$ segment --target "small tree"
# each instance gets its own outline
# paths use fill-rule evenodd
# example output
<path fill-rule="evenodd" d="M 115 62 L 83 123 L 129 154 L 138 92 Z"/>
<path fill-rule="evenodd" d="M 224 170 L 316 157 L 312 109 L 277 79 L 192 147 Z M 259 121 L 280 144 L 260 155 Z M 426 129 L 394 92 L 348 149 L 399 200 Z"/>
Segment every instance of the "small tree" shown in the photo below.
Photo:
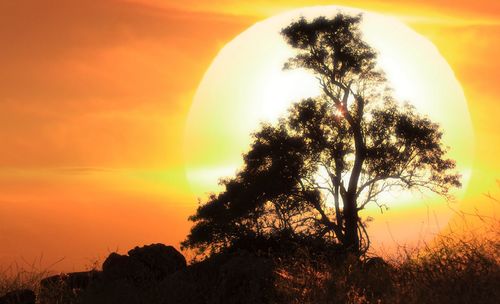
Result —
<path fill-rule="evenodd" d="M 297 50 L 297 54 L 286 63 L 285 68 L 303 68 L 312 72 L 317 78 L 322 90 L 322 96 L 303 100 L 292 106 L 288 114 L 275 125 L 265 125 L 253 135 L 253 144 L 244 158 L 245 165 L 234 178 L 224 180 L 225 191 L 210 196 L 207 202 L 198 208 L 197 213 L 189 218 L 195 224 L 183 246 L 203 250 L 217 251 L 232 246 L 245 237 L 267 237 L 283 235 L 304 239 L 318 239 L 338 244 L 345 250 L 360 254 L 368 248 L 369 240 L 365 227 L 358 214 L 370 201 L 381 205 L 377 200 L 379 194 L 390 189 L 427 189 L 447 197 L 449 188 L 460 186 L 459 175 L 453 171 L 455 162 L 445 157 L 446 150 L 441 143 L 442 134 L 437 125 L 408 105 L 402 106 L 396 103 L 382 71 L 376 68 L 376 52 L 362 40 L 359 28 L 361 17 L 339 14 L 332 19 L 320 17 L 310 22 L 302 18 L 282 30 L 282 35 L 290 46 Z"/>

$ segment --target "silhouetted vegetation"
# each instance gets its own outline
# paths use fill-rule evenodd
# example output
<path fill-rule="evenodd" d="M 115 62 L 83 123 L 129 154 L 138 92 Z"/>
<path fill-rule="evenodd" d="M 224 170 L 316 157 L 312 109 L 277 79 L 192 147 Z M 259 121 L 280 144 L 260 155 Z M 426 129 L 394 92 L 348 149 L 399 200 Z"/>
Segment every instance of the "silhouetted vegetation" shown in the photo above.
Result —
<path fill-rule="evenodd" d="M 204 253 L 214 253 L 241 246 L 247 249 L 249 240 L 259 240 L 262 250 L 266 250 L 264 240 L 269 241 L 269 247 L 281 239 L 307 244 L 316 244 L 360 255 L 369 248 L 369 238 L 359 212 L 369 203 L 383 204 L 377 200 L 383 191 L 402 189 L 427 189 L 447 197 L 449 188 L 460 186 L 459 175 L 453 171 L 455 162 L 445 157 L 446 149 L 441 142 L 442 133 L 437 125 L 408 105 L 400 105 L 394 99 L 383 73 L 376 67 L 376 52 L 363 41 L 359 28 L 361 17 L 339 14 L 331 19 L 320 17 L 310 21 L 300 19 L 282 30 L 283 37 L 298 53 L 286 63 L 285 68 L 304 68 L 314 73 L 320 84 L 323 94 L 315 98 L 308 98 L 292 106 L 287 115 L 275 125 L 264 124 L 253 136 L 253 143 L 244 157 L 244 167 L 233 177 L 223 181 L 225 191 L 211 195 L 190 219 L 195 224 L 183 246 Z"/>
<path fill-rule="evenodd" d="M 489 304 L 498 303 L 500 292 L 498 285 L 500 281 L 499 246 L 498 239 L 479 238 L 475 236 L 442 236 L 436 246 L 415 249 L 410 252 L 402 251 L 399 256 L 367 257 L 361 259 L 353 254 L 341 259 L 335 259 L 306 247 L 290 250 L 286 258 L 259 254 L 241 250 L 237 252 L 218 254 L 188 266 L 180 266 L 175 270 L 164 266 L 173 264 L 161 262 L 155 266 L 141 262 L 126 263 L 119 269 L 87 272 L 94 274 L 91 281 L 83 287 L 68 279 L 74 274 L 60 274 L 60 280 L 49 286 L 41 293 L 40 282 L 33 280 L 42 278 L 47 273 L 30 270 L 31 275 L 19 278 L 0 276 L 0 303 L 36 303 L 32 302 L 2 302 L 2 295 L 18 288 L 28 288 L 37 292 L 37 304 L 77 304 L 81 303 L 104 304 L 168 304 L 273 303 L 277 304 L 304 303 L 318 304 L 325 303 L 411 303 L 466 303 Z M 171 259 L 155 258 L 150 253 L 147 260 L 166 261 Z M 167 274 L 158 278 L 157 274 L 167 268 L 172 270 Z M 141 247 L 143 252 L 159 245 Z M 111 254 L 107 261 L 115 259 L 116 254 Z M 168 254 L 177 259 L 178 254 L 173 252 Z"/>
<path fill-rule="evenodd" d="M 47 276 L 48 272 L 35 269 L 5 271 L 0 274 L 0 303 L 19 304 L 169 304 L 272 303 L 277 304 L 304 303 L 317 304 L 328 303 L 357 304 L 380 303 L 456 303 L 495 304 L 500 298 L 500 270 L 499 221 L 495 216 L 461 213 L 459 227 L 468 226 L 467 221 L 481 220 L 483 224 L 479 230 L 451 233 L 439 236 L 432 245 L 416 248 L 403 248 L 398 252 L 383 257 L 371 256 L 358 257 L 354 254 L 340 255 L 321 250 L 312 245 L 302 246 L 286 240 L 282 242 L 287 251 L 286 256 L 244 250 L 220 253 L 186 266 L 184 258 L 173 247 L 157 244 L 131 249 L 127 255 L 111 253 L 102 264 L 102 270 L 93 269 L 89 271 Z M 27 301 L 5 301 L 2 296 L 7 293 L 14 295 L 26 295 Z M 37 298 L 33 301 L 33 293 L 26 288 L 36 292 Z M 280 241 L 273 250 L 278 250 Z"/>

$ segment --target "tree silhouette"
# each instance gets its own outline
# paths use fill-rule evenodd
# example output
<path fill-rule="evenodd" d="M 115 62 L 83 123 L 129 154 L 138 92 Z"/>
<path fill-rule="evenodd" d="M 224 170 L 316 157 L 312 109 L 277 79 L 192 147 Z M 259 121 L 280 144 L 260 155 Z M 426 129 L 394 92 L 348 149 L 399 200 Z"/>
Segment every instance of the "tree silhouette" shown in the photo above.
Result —
<path fill-rule="evenodd" d="M 362 15 L 352 16 L 339 13 L 332 20 L 321 16 L 310 22 L 302 18 L 283 29 L 282 34 L 287 43 L 297 51 L 297 55 L 284 64 L 286 69 L 301 68 L 311 71 L 318 80 L 323 93 L 319 97 L 306 99 L 292 106 L 287 115 L 275 125 L 264 124 L 253 136 L 251 148 L 244 156 L 244 167 L 232 178 L 222 181 L 225 190 L 218 194 L 212 194 L 189 220 L 196 222 L 182 246 L 215 252 L 236 245 L 241 239 L 249 238 L 287 236 L 297 239 L 320 240 L 338 245 L 344 250 L 359 254 L 367 250 L 369 241 L 365 226 L 358 214 L 369 202 L 384 206 L 378 199 L 383 191 L 402 189 L 426 189 L 447 197 L 449 188 L 460 186 L 459 175 L 453 171 L 455 162 L 445 157 L 446 149 L 441 142 L 442 135 L 438 125 L 418 113 L 409 105 L 400 105 L 394 99 L 383 73 L 376 67 L 376 53 L 362 38 L 359 28 Z"/>

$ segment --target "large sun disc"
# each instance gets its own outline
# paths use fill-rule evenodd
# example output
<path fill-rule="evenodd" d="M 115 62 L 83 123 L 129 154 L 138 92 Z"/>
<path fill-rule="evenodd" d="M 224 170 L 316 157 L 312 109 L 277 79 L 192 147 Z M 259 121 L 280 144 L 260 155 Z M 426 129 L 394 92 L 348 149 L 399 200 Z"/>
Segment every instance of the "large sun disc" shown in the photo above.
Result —
<path fill-rule="evenodd" d="M 288 107 L 303 98 L 319 94 L 319 86 L 314 76 L 302 70 L 283 71 L 283 64 L 295 53 L 285 42 L 280 34 L 281 29 L 302 16 L 308 19 L 320 16 L 332 17 L 340 11 L 347 13 L 363 13 L 362 30 L 365 40 L 377 51 L 380 68 L 384 70 L 398 100 L 413 104 L 419 112 L 426 115 L 435 122 L 439 123 L 444 133 L 443 142 L 451 148 L 449 156 L 457 161 L 458 169 L 463 175 L 463 189 L 454 193 L 459 198 L 463 193 L 471 173 L 473 142 L 472 127 L 463 91 L 452 70 L 433 44 L 394 18 L 344 7 L 326 6 L 300 9 L 267 19 L 254 25 L 227 44 L 219 53 L 205 74 L 197 90 L 186 125 L 185 140 L 186 173 L 194 194 L 199 197 L 205 197 L 206 193 L 221 191 L 218 182 L 220 178 L 233 176 L 237 169 L 243 164 L 241 155 L 249 148 L 252 132 L 256 131 L 262 122 L 275 122 L 277 118 L 285 114 Z M 375 217 L 372 229 L 380 239 L 394 239 L 400 243 L 404 240 L 413 239 L 437 232 L 446 222 L 450 214 L 442 200 L 436 197 L 406 192 L 391 192 L 384 195 L 383 200 L 394 209 L 381 215 L 377 206 L 373 206 L 363 214 Z M 402 233 L 391 225 L 408 216 L 405 224 L 408 228 Z"/>

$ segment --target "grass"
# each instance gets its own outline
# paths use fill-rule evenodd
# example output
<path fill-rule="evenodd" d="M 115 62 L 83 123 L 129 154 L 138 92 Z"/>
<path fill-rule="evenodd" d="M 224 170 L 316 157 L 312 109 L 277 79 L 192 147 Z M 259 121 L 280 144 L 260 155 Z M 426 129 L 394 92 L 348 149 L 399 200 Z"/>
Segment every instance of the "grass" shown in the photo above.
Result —
<path fill-rule="evenodd" d="M 275 303 L 354 303 L 358 304 L 373 303 L 478 303 L 500 303 L 500 221 L 493 217 L 479 217 L 483 230 L 471 230 L 467 233 L 450 232 L 437 238 L 433 243 L 415 249 L 400 248 L 399 252 L 390 256 L 385 256 L 383 260 L 377 257 L 365 257 L 361 260 L 355 257 L 348 257 L 340 261 L 333 261 L 331 257 L 314 255 L 305 248 L 296 251 L 293 257 L 285 259 L 275 259 L 274 282 Z M 27 288 L 39 292 L 39 280 L 52 274 L 48 270 L 42 270 L 34 263 L 21 267 L 15 265 L 0 272 L 0 296 L 10 291 Z M 69 302 L 61 301 L 61 298 L 54 289 L 54 303 L 64 304 Z M 468 221 L 473 216 L 478 219 L 478 215 L 464 215 L 462 221 Z M 138 294 L 137 297 L 144 300 L 147 296 Z M 212 286 L 212 282 L 207 282 L 207 286 Z M 88 303 L 98 303 L 87 299 Z M 138 300 L 130 303 L 143 303 Z M 76 303 L 73 297 L 72 303 Z"/>
<path fill-rule="evenodd" d="M 0 296 L 12 291 L 24 289 L 29 289 L 38 293 L 40 288 L 40 280 L 53 274 L 53 273 L 46 269 L 41 268 L 41 258 L 31 263 L 25 263 L 25 265 L 13 264 L 4 269 L 0 269 Z"/>
<path fill-rule="evenodd" d="M 55 275 L 55 273 L 49 269 L 61 261 L 58 261 L 46 267 L 42 266 L 42 256 L 40 258 L 31 263 L 24 261 L 22 265 L 15 263 L 6 268 L 0 270 L 0 297 L 12 291 L 28 289 L 33 291 L 38 295 L 40 295 L 41 288 L 40 281 L 45 278 Z M 68 297 L 67 291 L 61 289 L 61 286 L 54 286 L 54 288 L 50 290 L 50 294 L 47 295 L 50 299 L 48 303 L 46 298 L 43 302 L 39 298 L 37 303 L 44 304 L 69 304 L 69 302 L 65 301 Z M 95 269 L 96 262 L 94 262 L 88 266 L 88 270 Z"/>
<path fill-rule="evenodd" d="M 333 265 L 327 260 L 310 260 L 307 253 L 301 253 L 295 258 L 281 262 L 277 272 L 276 288 L 283 303 L 451 303 L 497 303 L 500 299 L 500 281 L 499 244 L 498 240 L 477 240 L 451 239 L 447 237 L 440 240 L 438 246 L 428 247 L 410 253 L 406 251 L 386 263 L 382 262 L 375 265 L 354 258 L 349 258 L 341 264 Z"/>
<path fill-rule="evenodd" d="M 500 221 L 494 216 L 460 213 L 455 227 L 469 227 L 468 231 L 451 231 L 436 238 L 432 244 L 425 244 L 419 248 L 407 248 L 401 247 L 397 253 L 385 256 L 383 260 L 366 257 L 360 260 L 356 258 L 348 258 L 339 265 L 325 259 L 311 259 L 307 250 L 300 252 L 293 258 L 286 261 L 280 261 L 277 271 L 276 289 L 283 303 L 354 303 L 358 304 L 371 303 L 476 303 L 500 303 Z M 481 222 L 480 228 L 472 229 L 471 221 Z M 495 204 L 500 202 L 490 197 Z M 376 260 L 380 263 L 368 262 Z"/>

